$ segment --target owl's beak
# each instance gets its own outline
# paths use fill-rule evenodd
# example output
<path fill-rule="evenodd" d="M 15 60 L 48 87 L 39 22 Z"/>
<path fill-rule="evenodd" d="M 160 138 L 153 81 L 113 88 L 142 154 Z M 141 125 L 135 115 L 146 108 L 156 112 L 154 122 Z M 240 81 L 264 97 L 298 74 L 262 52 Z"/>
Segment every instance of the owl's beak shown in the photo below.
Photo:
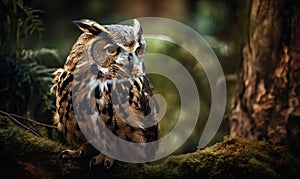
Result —
<path fill-rule="evenodd" d="M 143 60 L 142 57 L 140 58 L 134 53 L 129 53 L 129 58 L 125 60 L 126 59 L 119 60 L 119 63 L 121 66 L 122 71 L 126 73 L 126 74 L 135 75 L 133 76 L 144 74 Z"/>
<path fill-rule="evenodd" d="M 132 58 L 134 64 L 138 63 L 140 60 L 135 53 L 133 53 Z"/>
<path fill-rule="evenodd" d="M 137 58 L 136 55 L 130 53 L 129 56 L 130 57 L 122 62 L 126 62 L 122 64 L 123 68 L 125 68 L 130 74 L 133 69 L 134 65 L 134 61 L 137 60 L 134 58 Z"/>

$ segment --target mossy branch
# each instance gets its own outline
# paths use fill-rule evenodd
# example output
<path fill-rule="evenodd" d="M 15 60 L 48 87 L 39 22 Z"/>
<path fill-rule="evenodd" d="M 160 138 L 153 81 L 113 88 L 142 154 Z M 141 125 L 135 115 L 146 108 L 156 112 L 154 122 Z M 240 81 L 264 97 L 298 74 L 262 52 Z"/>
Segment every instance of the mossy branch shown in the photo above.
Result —
<path fill-rule="evenodd" d="M 161 161 L 148 164 L 131 164 L 120 162 L 116 162 L 112 169 L 105 173 L 104 176 L 118 178 L 156 178 L 161 177 L 165 178 L 200 177 L 208 178 L 213 177 L 224 178 L 222 177 L 237 178 L 245 177 L 250 178 L 258 177 L 269 178 L 300 178 L 300 161 L 294 158 L 282 147 L 271 145 L 266 141 L 255 142 L 240 138 L 225 138 L 224 141 L 216 144 L 203 150 L 197 150 L 196 152 L 175 156 L 171 156 Z M 0 177 L 18 177 L 57 178 L 92 178 L 103 174 L 100 169 L 95 169 L 91 172 L 87 169 L 88 161 L 80 160 L 57 160 L 57 154 L 64 149 L 69 148 L 59 143 L 45 138 L 37 137 L 29 132 L 4 120 L 0 120 L 0 141 L 2 149 L 0 153 L 1 161 L 1 167 Z"/>

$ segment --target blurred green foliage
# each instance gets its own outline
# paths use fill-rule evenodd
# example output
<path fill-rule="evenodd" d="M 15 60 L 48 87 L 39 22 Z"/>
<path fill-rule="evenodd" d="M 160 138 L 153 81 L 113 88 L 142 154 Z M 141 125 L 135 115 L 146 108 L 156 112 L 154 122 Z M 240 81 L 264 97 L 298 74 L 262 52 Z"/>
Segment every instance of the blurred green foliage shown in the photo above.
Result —
<path fill-rule="evenodd" d="M 42 63 L 43 60 L 58 60 L 58 55 L 56 51 L 51 49 L 43 48 L 32 50 L 25 49 L 26 40 L 28 42 L 34 42 L 36 38 L 36 34 L 40 38 L 44 30 L 43 23 L 39 16 L 42 11 L 29 6 L 25 5 L 22 0 L 1 0 L 0 5 L 1 9 L 0 16 L 1 21 L 0 26 L 1 30 L 0 35 L 0 74 L 1 78 L 0 91 L 0 110 L 22 115 L 25 115 L 37 119 L 41 119 L 46 116 L 52 114 L 54 108 L 53 97 L 50 93 L 49 89 L 51 85 L 53 69 L 45 67 Z M 51 123 L 51 120 L 41 120 L 46 122 Z M 38 113 L 42 116 L 37 116 Z"/>
<path fill-rule="evenodd" d="M 199 138 L 204 127 L 209 114 L 210 104 L 210 99 L 211 97 L 209 85 L 205 72 L 204 72 L 198 62 L 188 51 L 173 43 L 157 39 L 151 39 L 146 39 L 147 45 L 147 53 L 152 53 L 163 54 L 176 60 L 180 63 L 185 67 L 192 77 L 197 87 L 200 99 L 193 98 L 193 100 L 200 100 L 200 114 L 199 119 L 192 135 L 188 141 L 181 148 L 177 150 L 177 153 L 180 153 L 194 150 L 198 144 Z M 163 118 L 160 122 L 162 130 L 162 136 L 166 135 L 174 128 L 177 123 L 179 119 L 181 108 L 182 108 L 180 98 L 184 98 L 186 96 L 179 96 L 178 90 L 172 81 L 164 77 L 158 75 L 148 74 L 149 77 L 154 86 L 154 92 L 163 96 L 167 103 L 167 110 Z M 183 119 L 188 121 L 189 119 Z M 176 137 L 174 135 L 174 140 Z"/>
<path fill-rule="evenodd" d="M 4 69 L 5 75 L 0 75 L 2 79 L 0 90 L 1 96 L 1 109 L 6 109 L 16 107 L 12 112 L 22 109 L 21 114 L 29 110 L 31 114 L 35 113 L 35 119 L 44 119 L 51 123 L 52 114 L 50 105 L 55 103 L 48 95 L 51 83 L 49 70 L 40 66 L 42 65 L 53 68 L 61 67 L 76 40 L 81 32 L 72 24 L 73 20 L 84 18 L 94 19 L 102 24 L 118 23 L 128 19 L 149 16 L 156 16 L 174 19 L 186 24 L 200 33 L 208 42 L 218 57 L 226 76 L 228 105 L 235 89 L 236 81 L 236 72 L 240 65 L 241 49 L 247 27 L 248 10 L 250 1 L 226 0 L 183 0 L 165 1 L 157 0 L 150 1 L 144 0 L 117 0 L 113 2 L 100 0 L 63 0 L 44 1 L 34 0 L 26 1 L 26 5 L 20 0 L 1 0 L 1 19 L 0 28 L 4 30 L 0 32 L 1 61 L 0 66 L 2 74 Z M 175 44 L 155 39 L 147 39 L 147 53 L 158 53 L 167 55 L 175 59 L 186 67 L 195 81 L 199 92 L 201 105 L 200 114 L 196 129 L 188 141 L 177 152 L 181 153 L 195 150 L 209 114 L 211 100 L 210 88 L 205 73 L 192 55 Z M 149 77 L 154 84 L 155 92 L 164 96 L 168 104 L 167 112 L 161 122 L 162 135 L 166 135 L 177 124 L 180 107 L 180 99 L 176 87 L 170 80 L 158 75 L 149 74 Z M 225 127 L 223 124 L 212 143 L 221 140 L 226 133 Z M 31 48 L 38 48 L 37 50 L 24 52 L 24 47 Z M 47 110 L 48 112 L 36 108 L 37 106 Z M 49 50 L 48 47 L 57 49 L 57 51 Z"/>
<path fill-rule="evenodd" d="M 0 37 L 0 45 L 1 49 L 11 50 L 15 48 L 18 50 L 22 47 L 21 40 L 36 33 L 40 36 L 44 30 L 42 21 L 39 17 L 38 14 L 42 12 L 41 10 L 37 9 L 24 5 L 23 0 L 1 0 L 0 4 L 1 10 L 1 14 L 0 18 L 1 22 L 0 26 L 1 30 Z"/>

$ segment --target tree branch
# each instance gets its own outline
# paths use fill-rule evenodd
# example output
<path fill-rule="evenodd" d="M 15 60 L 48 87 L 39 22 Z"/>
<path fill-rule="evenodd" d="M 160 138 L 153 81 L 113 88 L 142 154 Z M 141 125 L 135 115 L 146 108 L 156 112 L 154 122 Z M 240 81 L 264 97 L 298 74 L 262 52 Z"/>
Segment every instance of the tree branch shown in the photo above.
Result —
<path fill-rule="evenodd" d="M 116 162 L 112 168 L 107 172 L 103 173 L 100 169 L 94 168 L 92 172 L 87 169 L 88 161 L 84 160 L 73 160 L 57 159 L 57 155 L 63 150 L 70 147 L 65 146 L 59 143 L 46 138 L 40 138 L 10 122 L 2 122 L 0 125 L 0 142 L 2 150 L 0 152 L 1 161 L 0 174 L 1 178 L 15 177 L 60 178 L 95 178 L 101 176 L 120 178 L 130 178 L 134 177 L 141 178 L 151 178 L 162 177 L 166 178 L 199 177 L 209 178 L 210 177 L 228 177 L 233 178 L 250 177 L 281 178 L 288 177 L 299 178 L 300 174 L 300 161 L 291 156 L 283 147 L 274 146 L 265 141 L 255 142 L 240 138 L 225 138 L 223 142 L 218 143 L 213 146 L 191 153 L 175 156 L 171 156 L 158 162 L 154 162 L 149 164 L 132 164 L 120 162 Z"/>

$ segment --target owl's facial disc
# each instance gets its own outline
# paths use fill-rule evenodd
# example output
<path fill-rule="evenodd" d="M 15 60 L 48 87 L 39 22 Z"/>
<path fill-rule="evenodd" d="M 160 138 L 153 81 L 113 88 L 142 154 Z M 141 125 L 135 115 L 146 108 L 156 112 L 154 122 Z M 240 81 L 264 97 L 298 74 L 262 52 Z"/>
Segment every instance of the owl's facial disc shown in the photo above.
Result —
<path fill-rule="evenodd" d="M 107 33 L 99 33 L 95 39 L 90 52 L 94 60 L 97 64 L 99 70 L 104 77 L 109 78 L 123 78 L 134 77 L 144 75 L 144 61 L 143 57 L 145 48 L 145 41 L 142 35 L 142 28 L 138 21 L 134 20 L 133 26 L 125 25 L 112 25 L 102 26 L 106 29 Z"/>

